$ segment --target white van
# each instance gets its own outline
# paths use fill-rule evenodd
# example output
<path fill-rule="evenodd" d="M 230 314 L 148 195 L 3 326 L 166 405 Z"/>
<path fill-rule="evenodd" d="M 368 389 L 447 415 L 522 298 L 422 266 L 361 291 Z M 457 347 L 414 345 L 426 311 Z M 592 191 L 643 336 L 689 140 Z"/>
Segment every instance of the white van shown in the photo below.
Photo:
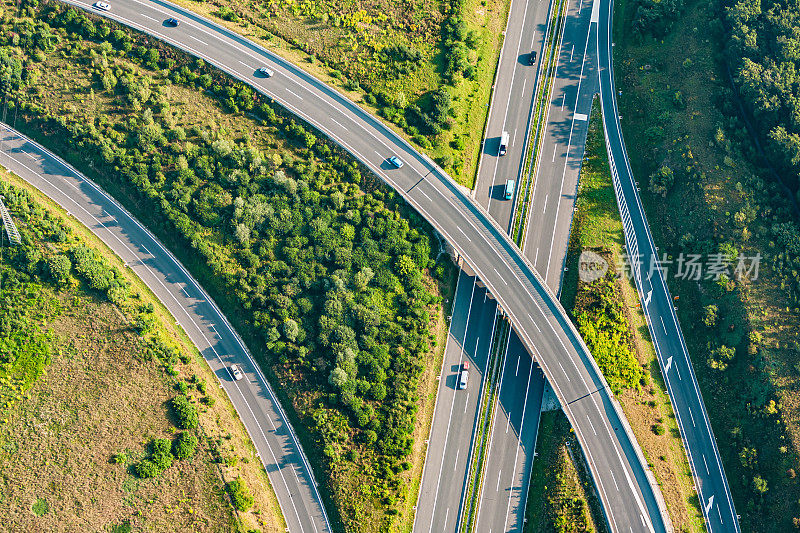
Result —
<path fill-rule="evenodd" d="M 509 135 L 507 131 L 503 131 L 501 137 L 499 148 L 499 156 L 502 156 L 506 154 L 509 142 Z"/>

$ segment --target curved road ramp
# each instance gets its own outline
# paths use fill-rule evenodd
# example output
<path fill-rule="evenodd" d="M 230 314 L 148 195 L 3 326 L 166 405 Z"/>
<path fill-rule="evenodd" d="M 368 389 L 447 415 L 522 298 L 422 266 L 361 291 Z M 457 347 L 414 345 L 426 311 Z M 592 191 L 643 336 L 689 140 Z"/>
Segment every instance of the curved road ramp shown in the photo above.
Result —
<path fill-rule="evenodd" d="M 291 532 L 312 533 L 331 531 L 313 474 L 292 428 L 271 388 L 241 339 L 209 296 L 176 258 L 141 224 L 119 204 L 99 187 L 68 164 L 35 142 L 0 123 L 0 164 L 44 193 L 95 234 L 133 270 L 166 307 L 202 354 L 230 398 L 252 441 L 270 479 L 288 527 Z M 237 364 L 245 376 L 239 380 L 232 379 L 230 364 Z"/>
<path fill-rule="evenodd" d="M 671 527 L 658 487 L 609 387 L 563 308 L 507 235 L 446 173 L 380 121 L 336 91 L 299 68 L 241 36 L 206 19 L 163 0 L 117 0 L 110 11 L 99 14 L 149 34 L 202 59 L 266 95 L 340 145 L 402 195 L 450 243 L 486 285 L 513 324 L 521 340 L 545 372 L 582 446 L 609 524 L 612 531 L 671 531 Z M 88 11 L 97 12 L 87 1 L 62 0 Z M 268 78 L 256 76 L 257 69 L 266 66 L 275 74 Z M 327 528 L 316 512 L 312 524 L 320 530 Z M 173 17 L 180 21 L 179 27 L 166 27 L 163 21 Z M 395 155 L 405 163 L 400 169 L 388 160 Z M 283 508 L 288 520 L 294 513 L 291 506 Z"/>

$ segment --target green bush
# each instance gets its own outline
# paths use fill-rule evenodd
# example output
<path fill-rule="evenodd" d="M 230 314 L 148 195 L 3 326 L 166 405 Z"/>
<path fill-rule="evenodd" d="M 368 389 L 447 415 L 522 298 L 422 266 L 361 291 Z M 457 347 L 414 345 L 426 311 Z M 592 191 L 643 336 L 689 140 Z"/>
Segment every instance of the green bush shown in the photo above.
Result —
<path fill-rule="evenodd" d="M 68 257 L 62 254 L 58 254 L 50 257 L 47 262 L 48 270 L 51 277 L 58 283 L 63 283 L 69 279 L 72 267 L 72 263 Z"/>
<path fill-rule="evenodd" d="M 135 470 L 138 477 L 145 479 L 158 477 L 162 472 L 154 462 L 149 459 L 144 459 L 136 465 Z"/>
<path fill-rule="evenodd" d="M 157 438 L 152 440 L 150 445 L 151 449 L 151 454 L 150 459 L 161 471 L 165 470 L 171 466 L 173 461 L 173 457 L 171 452 L 172 444 L 168 439 Z"/>
<path fill-rule="evenodd" d="M 197 437 L 187 432 L 181 432 L 175 439 L 172 444 L 172 453 L 176 459 L 183 460 L 189 459 L 194 456 L 198 442 Z"/>
<path fill-rule="evenodd" d="M 193 429 L 198 427 L 199 421 L 198 413 L 196 407 L 192 404 L 187 396 L 183 395 L 179 395 L 172 399 L 171 404 L 172 409 L 177 421 L 178 426 L 183 429 Z"/>
<path fill-rule="evenodd" d="M 240 476 L 236 479 L 227 483 L 227 489 L 234 507 L 238 510 L 243 512 L 249 510 L 255 501 L 244 481 Z"/>

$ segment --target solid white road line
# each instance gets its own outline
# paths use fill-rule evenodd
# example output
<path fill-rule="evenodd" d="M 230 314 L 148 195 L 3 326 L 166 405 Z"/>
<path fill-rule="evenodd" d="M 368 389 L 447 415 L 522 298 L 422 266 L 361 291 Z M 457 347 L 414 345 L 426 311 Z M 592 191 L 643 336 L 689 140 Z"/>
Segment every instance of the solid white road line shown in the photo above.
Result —
<path fill-rule="evenodd" d="M 452 416 L 455 403 L 455 396 L 456 390 L 453 390 L 453 394 L 451 404 L 448 421 L 447 428 L 443 445 L 443 451 L 446 451 L 449 437 L 449 433 L 452 423 Z M 465 342 L 471 313 L 472 302 L 474 295 L 476 285 L 474 277 L 472 280 L 472 287 L 466 321 L 465 333 L 461 344 L 462 348 Z M 439 493 L 439 488 L 442 476 L 442 469 L 444 465 L 444 458 L 443 456 L 440 465 L 439 474 L 437 477 L 437 482 L 432 510 L 432 518 L 436 516 L 435 511 Z M 463 355 L 463 348 L 459 357 L 459 368 L 463 363 L 462 359 Z M 433 529 L 433 518 L 428 532 L 431 533 Z M 445 518 L 445 523 L 447 520 L 447 516 L 449 513 L 449 506 Z"/>
<path fill-rule="evenodd" d="M 516 59 L 520 53 L 522 43 L 523 31 L 520 31 L 519 39 L 517 43 L 516 52 L 513 56 L 514 60 L 510 79 L 513 80 L 515 76 L 518 61 Z M 512 94 L 510 89 L 505 105 L 505 110 L 503 113 L 503 119 L 501 132 L 505 130 Z M 496 156 L 494 169 L 492 175 L 491 186 L 494 186 L 495 180 L 497 176 L 497 170 L 500 158 Z M 528 5 L 530 0 L 526 0 L 525 6 L 525 10 L 522 21 L 522 28 L 525 28 L 525 22 L 527 18 Z M 498 68 L 502 65 L 506 49 L 503 45 L 498 63 Z M 488 213 L 492 199 L 490 193 L 486 207 Z M 493 98 L 490 104 L 490 115 L 492 112 Z"/>
<path fill-rule="evenodd" d="M 511 412 L 510 410 L 507 414 L 507 423 L 505 431 L 506 435 L 508 432 L 511 416 Z"/>
<path fill-rule="evenodd" d="M 185 314 L 187 318 L 195 327 L 200 335 L 215 355 L 220 363 L 224 368 L 225 364 L 214 346 L 208 339 L 201 328 L 175 296 L 167 287 L 164 283 L 146 263 L 140 263 L 148 274 L 159 283 L 164 290 L 173 300 L 179 309 Z M 63 193 L 58 186 L 53 183 L 38 172 L 10 156 L 7 157 L 15 161 L 33 174 L 37 176 L 74 203 L 79 208 L 90 217 L 102 226 L 106 231 L 110 235 L 135 257 L 137 256 L 118 235 L 110 230 L 105 224 L 73 198 Z M 261 426 L 252 410 L 252 408 L 245 398 L 238 384 L 234 381 L 233 385 L 239 393 L 245 405 L 253 418 L 255 424 L 261 433 L 263 440 L 272 456 L 273 464 L 279 464 Z M 284 483 L 287 493 L 292 494 L 286 481 L 282 468 L 278 468 L 278 472 Z M 294 501 L 292 498 L 291 502 L 299 524 L 301 523 L 300 516 Z M 90 182 L 88 183 L 92 186 L 105 197 L 112 201 L 103 190 Z M 146 250 L 148 254 L 153 255 L 144 244 L 139 244 Z M 130 219 L 136 224 L 142 227 L 135 219 Z M 275 429 L 274 424 L 272 424 L 272 420 L 268 418 L 273 428 L 273 432 Z M 183 268 L 184 273 L 189 274 Z M 235 335 L 231 329 L 231 335 Z M 120 208 L 125 215 L 126 212 Z M 169 258 L 169 253 L 165 251 Z M 66 167 L 69 171 L 71 168 Z M 177 266 L 182 267 L 179 263 Z"/>
<path fill-rule="evenodd" d="M 522 439 L 527 403 L 529 396 L 528 391 L 530 386 L 533 369 L 533 364 L 531 364 L 525 391 L 525 398 L 522 411 L 518 437 L 517 447 L 514 462 L 514 466 L 510 483 L 510 488 L 506 515 L 504 521 L 504 530 L 507 530 L 508 518 L 511 508 L 511 501 L 515 492 L 514 487 L 514 473 L 517 468 L 520 449 L 522 448 Z"/>

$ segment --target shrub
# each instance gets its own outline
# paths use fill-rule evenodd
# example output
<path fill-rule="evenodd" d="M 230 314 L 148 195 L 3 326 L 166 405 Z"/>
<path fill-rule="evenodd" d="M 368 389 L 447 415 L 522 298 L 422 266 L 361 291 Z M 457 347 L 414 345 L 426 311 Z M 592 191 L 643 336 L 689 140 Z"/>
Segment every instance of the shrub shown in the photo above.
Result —
<path fill-rule="evenodd" d="M 124 452 L 120 452 L 112 456 L 112 462 L 116 464 L 124 464 L 127 462 L 128 458 L 126 453 Z"/>
<path fill-rule="evenodd" d="M 244 481 L 240 476 L 238 478 L 230 482 L 228 482 L 226 487 L 230 495 L 233 506 L 238 510 L 243 512 L 249 510 L 255 501 Z"/>
<path fill-rule="evenodd" d="M 154 478 L 160 475 L 161 471 L 154 462 L 148 459 L 145 459 L 136 465 L 135 470 L 138 477 L 145 479 L 150 478 Z"/>
<path fill-rule="evenodd" d="M 176 459 L 183 460 L 189 459 L 194 456 L 198 442 L 197 437 L 187 432 L 181 432 L 172 443 L 172 453 Z"/>
<path fill-rule="evenodd" d="M 198 413 L 196 408 L 185 395 L 178 395 L 171 402 L 171 406 L 177 421 L 179 427 L 183 429 L 193 429 L 198 427 L 199 421 Z"/>
<path fill-rule="evenodd" d="M 150 459 L 156 466 L 156 467 L 162 471 L 167 469 L 172 465 L 173 457 L 171 453 L 172 443 L 167 439 L 157 439 L 159 438 L 151 440 L 151 455 Z"/>
<path fill-rule="evenodd" d="M 655 424 L 652 426 L 652 430 L 654 434 L 659 436 L 664 435 L 665 431 L 664 425 L 660 424 Z"/>
<path fill-rule="evenodd" d="M 51 277 L 58 283 L 62 283 L 68 280 L 69 278 L 72 267 L 72 263 L 68 257 L 62 254 L 58 254 L 49 258 L 47 262 L 48 271 Z"/>

